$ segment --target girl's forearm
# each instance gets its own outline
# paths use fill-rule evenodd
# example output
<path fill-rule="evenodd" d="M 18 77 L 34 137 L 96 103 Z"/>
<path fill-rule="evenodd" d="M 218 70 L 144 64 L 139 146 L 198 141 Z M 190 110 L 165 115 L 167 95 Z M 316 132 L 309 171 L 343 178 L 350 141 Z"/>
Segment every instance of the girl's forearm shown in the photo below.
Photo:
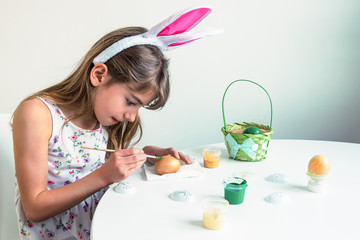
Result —
<path fill-rule="evenodd" d="M 40 222 L 57 215 L 75 206 L 96 192 L 105 187 L 109 185 L 104 182 L 100 175 L 100 171 L 98 169 L 87 176 L 77 181 L 59 188 L 51 190 L 47 190 L 39 193 L 37 196 L 32 199 L 31 203 L 24 204 L 25 213 L 28 219 L 34 222 Z"/>

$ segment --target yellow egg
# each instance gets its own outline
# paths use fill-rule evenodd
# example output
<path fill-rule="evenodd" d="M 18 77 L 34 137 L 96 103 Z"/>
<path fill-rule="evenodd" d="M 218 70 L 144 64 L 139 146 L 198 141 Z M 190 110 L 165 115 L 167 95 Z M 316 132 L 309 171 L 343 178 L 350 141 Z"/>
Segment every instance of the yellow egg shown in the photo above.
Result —
<path fill-rule="evenodd" d="M 180 160 L 170 155 L 165 155 L 167 156 L 164 156 L 159 160 L 155 163 L 155 168 L 156 172 L 160 175 L 164 174 L 173 173 L 177 172 L 180 168 L 181 165 Z"/>
<path fill-rule="evenodd" d="M 308 173 L 314 175 L 325 175 L 329 173 L 330 169 L 330 163 L 327 157 L 323 155 L 317 155 L 312 158 L 311 159 L 308 165 Z"/>

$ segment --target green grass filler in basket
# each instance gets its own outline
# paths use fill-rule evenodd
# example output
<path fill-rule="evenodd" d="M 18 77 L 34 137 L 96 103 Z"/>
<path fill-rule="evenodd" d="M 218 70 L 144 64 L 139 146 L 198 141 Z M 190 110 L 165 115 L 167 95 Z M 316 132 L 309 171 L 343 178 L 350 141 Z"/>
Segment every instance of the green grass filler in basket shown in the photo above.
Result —
<path fill-rule="evenodd" d="M 236 80 L 229 84 L 224 93 L 222 101 L 222 110 L 224 127 L 220 128 L 224 135 L 225 139 L 225 143 L 230 157 L 236 160 L 245 161 L 263 161 L 266 157 L 268 148 L 271 137 L 273 133 L 272 124 L 272 117 L 273 113 L 272 102 L 270 96 L 266 90 L 262 86 L 255 82 L 248 80 L 243 79 L 239 80 Z M 224 102 L 225 96 L 230 86 L 236 82 L 247 82 L 252 83 L 258 86 L 264 90 L 268 97 L 270 101 L 271 114 L 270 121 L 270 126 L 254 123 L 242 122 L 238 122 L 231 124 L 226 124 L 224 109 Z"/>

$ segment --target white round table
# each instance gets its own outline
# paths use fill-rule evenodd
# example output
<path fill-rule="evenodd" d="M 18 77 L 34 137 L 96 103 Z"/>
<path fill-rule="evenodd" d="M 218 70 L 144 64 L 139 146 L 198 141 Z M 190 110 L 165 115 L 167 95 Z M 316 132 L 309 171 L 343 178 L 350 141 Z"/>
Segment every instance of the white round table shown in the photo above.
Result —
<path fill-rule="evenodd" d="M 219 167 L 214 169 L 204 168 L 204 175 L 200 177 L 162 181 L 147 181 L 144 170 L 140 169 L 127 179 L 136 189 L 136 193 L 129 195 L 120 194 L 114 191 L 114 184 L 110 187 L 101 200 L 95 212 L 92 224 L 91 240 L 116 239 L 148 240 L 177 239 L 201 239 L 205 240 L 216 239 L 328 239 L 359 239 L 360 233 L 359 223 L 360 209 L 360 144 L 322 141 L 294 140 L 271 140 L 267 157 L 263 162 L 243 162 L 229 159 L 224 143 L 196 147 L 181 151 L 195 158 L 203 167 L 202 151 L 206 146 L 220 149 L 222 153 Z M 210 196 L 224 196 L 223 179 L 238 173 L 247 175 L 248 186 L 246 190 L 244 202 L 239 205 L 230 205 L 228 209 L 227 220 L 224 228 L 219 230 L 209 230 L 204 228 L 202 224 L 202 214 L 201 199 Z M 306 174 L 309 160 L 318 153 L 327 156 L 331 163 L 331 170 L 327 181 L 328 188 L 326 193 L 315 193 L 308 190 L 307 185 L 309 178 Z M 191 202 L 177 202 L 169 198 L 170 194 L 177 190 L 189 190 L 195 199 Z M 265 197 L 274 192 L 282 192 L 288 196 L 288 201 L 280 204 L 267 203 Z M 269 175 L 276 173 L 284 174 L 288 178 L 288 183 L 273 183 L 266 180 Z"/>

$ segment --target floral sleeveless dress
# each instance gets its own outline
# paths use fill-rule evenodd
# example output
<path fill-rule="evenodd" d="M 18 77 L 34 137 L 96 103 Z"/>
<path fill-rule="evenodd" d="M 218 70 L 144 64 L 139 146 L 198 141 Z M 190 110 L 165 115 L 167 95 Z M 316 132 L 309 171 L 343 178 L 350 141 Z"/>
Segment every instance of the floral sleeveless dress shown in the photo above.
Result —
<path fill-rule="evenodd" d="M 48 190 L 54 189 L 74 182 L 102 166 L 105 160 L 105 152 L 85 149 L 81 148 L 81 146 L 100 148 L 106 148 L 108 139 L 108 134 L 102 126 L 95 130 L 88 130 L 82 129 L 69 122 L 64 125 L 66 118 L 58 106 L 48 100 L 39 98 L 46 104 L 52 114 L 53 126 L 53 130 L 51 138 L 48 145 Z M 16 181 L 15 192 L 15 205 L 18 218 L 18 222 L 21 239 L 59 239 L 63 240 L 70 239 L 90 239 L 90 232 L 91 222 L 95 208 L 107 188 L 100 190 L 74 207 L 58 215 L 41 222 L 37 223 L 32 222 L 26 218 L 22 205 L 18 186 Z"/>

